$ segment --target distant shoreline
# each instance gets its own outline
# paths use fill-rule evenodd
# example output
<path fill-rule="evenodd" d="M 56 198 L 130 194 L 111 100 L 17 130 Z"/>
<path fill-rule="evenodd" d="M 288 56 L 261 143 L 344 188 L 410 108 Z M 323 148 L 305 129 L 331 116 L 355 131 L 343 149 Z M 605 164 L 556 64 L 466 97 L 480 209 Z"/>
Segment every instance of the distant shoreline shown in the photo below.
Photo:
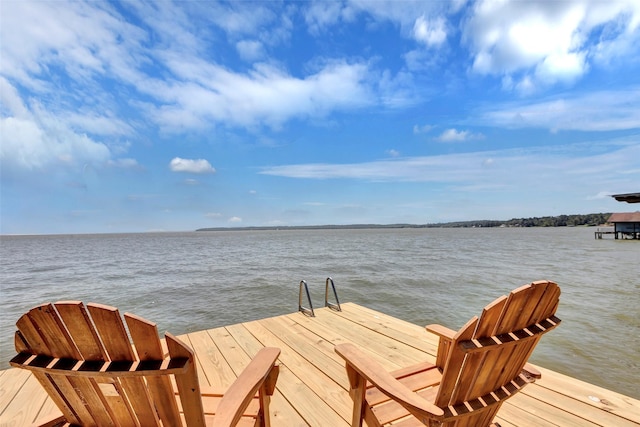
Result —
<path fill-rule="evenodd" d="M 429 228 L 474 228 L 527 227 L 596 226 L 604 225 L 612 213 L 596 213 L 598 214 L 574 215 L 567 215 L 511 219 L 506 221 L 492 220 L 482 220 L 424 224 L 409 224 L 405 223 L 389 224 L 363 224 L 329 225 L 267 226 L 225 227 L 210 227 L 197 229 L 196 232 L 205 231 L 266 231 L 289 230 L 317 230 L 350 229 L 397 229 L 408 228 L 412 229 Z"/>

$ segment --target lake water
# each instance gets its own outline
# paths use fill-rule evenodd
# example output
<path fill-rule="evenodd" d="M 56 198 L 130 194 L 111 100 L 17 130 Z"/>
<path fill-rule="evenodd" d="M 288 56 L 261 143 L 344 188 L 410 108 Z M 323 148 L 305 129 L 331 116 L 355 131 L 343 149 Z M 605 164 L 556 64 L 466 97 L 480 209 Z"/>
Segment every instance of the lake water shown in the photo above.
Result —
<path fill-rule="evenodd" d="M 563 290 L 558 315 L 563 321 L 560 327 L 545 336 L 531 358 L 534 363 L 640 399 L 637 382 L 640 377 L 640 241 L 594 240 L 594 228 L 411 229 L 244 231 L 96 235 L 0 236 L 0 368 L 5 369 L 13 352 L 14 322 L 32 306 L 48 301 L 79 300 L 109 304 L 157 322 L 159 329 L 178 334 L 297 311 L 299 280 L 307 280 L 315 307 L 323 304 L 325 277 L 334 278 L 341 302 L 354 302 L 420 325 L 439 323 L 456 330 L 494 299 L 520 285 L 539 279 L 555 280 Z"/>

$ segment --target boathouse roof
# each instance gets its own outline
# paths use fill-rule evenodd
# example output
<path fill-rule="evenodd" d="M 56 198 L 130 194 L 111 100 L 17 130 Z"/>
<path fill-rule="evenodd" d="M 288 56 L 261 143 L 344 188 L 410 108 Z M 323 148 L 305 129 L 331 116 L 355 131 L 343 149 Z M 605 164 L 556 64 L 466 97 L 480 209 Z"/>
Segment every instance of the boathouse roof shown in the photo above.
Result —
<path fill-rule="evenodd" d="M 615 198 L 617 201 L 631 203 L 640 203 L 640 193 L 627 193 L 625 194 L 621 194 L 611 195 L 611 197 Z"/>
<path fill-rule="evenodd" d="M 635 212 L 627 213 L 614 213 L 609 217 L 608 222 L 611 223 L 640 223 L 640 211 Z"/>

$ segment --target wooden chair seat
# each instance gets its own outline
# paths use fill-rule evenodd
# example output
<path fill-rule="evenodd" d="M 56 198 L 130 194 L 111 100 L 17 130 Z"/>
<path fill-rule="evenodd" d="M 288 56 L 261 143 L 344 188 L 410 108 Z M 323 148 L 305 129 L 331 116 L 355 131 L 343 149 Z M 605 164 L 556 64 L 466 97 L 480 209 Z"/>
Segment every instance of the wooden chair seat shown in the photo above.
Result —
<path fill-rule="evenodd" d="M 350 386 L 350 394 L 354 402 L 352 426 L 361 426 L 364 420 L 369 427 L 391 425 L 401 427 L 420 425 L 456 427 L 472 426 L 476 427 L 489 426 L 503 402 L 540 376 L 539 372 L 526 362 L 543 334 L 557 327 L 561 320 L 554 316 L 559 303 L 560 290 L 556 283 L 548 281 L 538 281 L 521 287 L 498 299 L 484 309 L 480 318 L 474 317 L 457 332 L 439 325 L 429 325 L 426 330 L 439 336 L 439 345 L 435 364 L 423 363 L 390 373 L 351 343 L 335 346 L 335 351 L 345 359 Z"/>
<path fill-rule="evenodd" d="M 279 370 L 276 362 L 281 350 L 275 348 L 264 348 L 259 351 L 233 384 L 223 393 L 213 390 L 201 389 L 198 380 L 195 354 L 184 342 L 167 332 L 163 343 L 159 338 L 155 323 L 125 312 L 124 321 L 115 307 L 71 301 L 40 305 L 32 309 L 18 320 L 14 343 L 18 354 L 10 362 L 12 366 L 30 370 L 47 392 L 62 413 L 62 417 L 43 419 L 41 425 L 124 426 L 200 426 L 270 425 L 269 410 L 270 397 L 274 392 Z"/>

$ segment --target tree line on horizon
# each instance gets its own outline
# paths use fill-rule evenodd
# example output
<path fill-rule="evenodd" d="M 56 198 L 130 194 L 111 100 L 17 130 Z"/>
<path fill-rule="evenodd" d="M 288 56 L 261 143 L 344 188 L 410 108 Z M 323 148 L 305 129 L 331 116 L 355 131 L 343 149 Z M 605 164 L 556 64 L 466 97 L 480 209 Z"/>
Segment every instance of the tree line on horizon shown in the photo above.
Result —
<path fill-rule="evenodd" d="M 514 218 L 506 221 L 492 220 L 463 221 L 438 224 L 430 224 L 429 227 L 496 227 L 551 227 L 574 226 L 596 226 L 605 224 L 612 213 L 595 213 L 593 214 L 582 214 L 521 218 Z"/>
<path fill-rule="evenodd" d="M 329 229 L 357 229 L 380 228 L 462 228 L 485 227 L 551 227 L 574 226 L 598 226 L 606 223 L 612 213 L 597 213 L 593 214 L 584 214 L 521 218 L 516 218 L 508 220 L 480 220 L 425 224 L 360 224 L 338 225 L 318 225 L 296 226 L 260 226 L 238 227 L 224 227 L 204 228 L 198 229 L 195 231 L 217 231 L 240 230 L 285 230 L 302 229 L 306 230 Z"/>

